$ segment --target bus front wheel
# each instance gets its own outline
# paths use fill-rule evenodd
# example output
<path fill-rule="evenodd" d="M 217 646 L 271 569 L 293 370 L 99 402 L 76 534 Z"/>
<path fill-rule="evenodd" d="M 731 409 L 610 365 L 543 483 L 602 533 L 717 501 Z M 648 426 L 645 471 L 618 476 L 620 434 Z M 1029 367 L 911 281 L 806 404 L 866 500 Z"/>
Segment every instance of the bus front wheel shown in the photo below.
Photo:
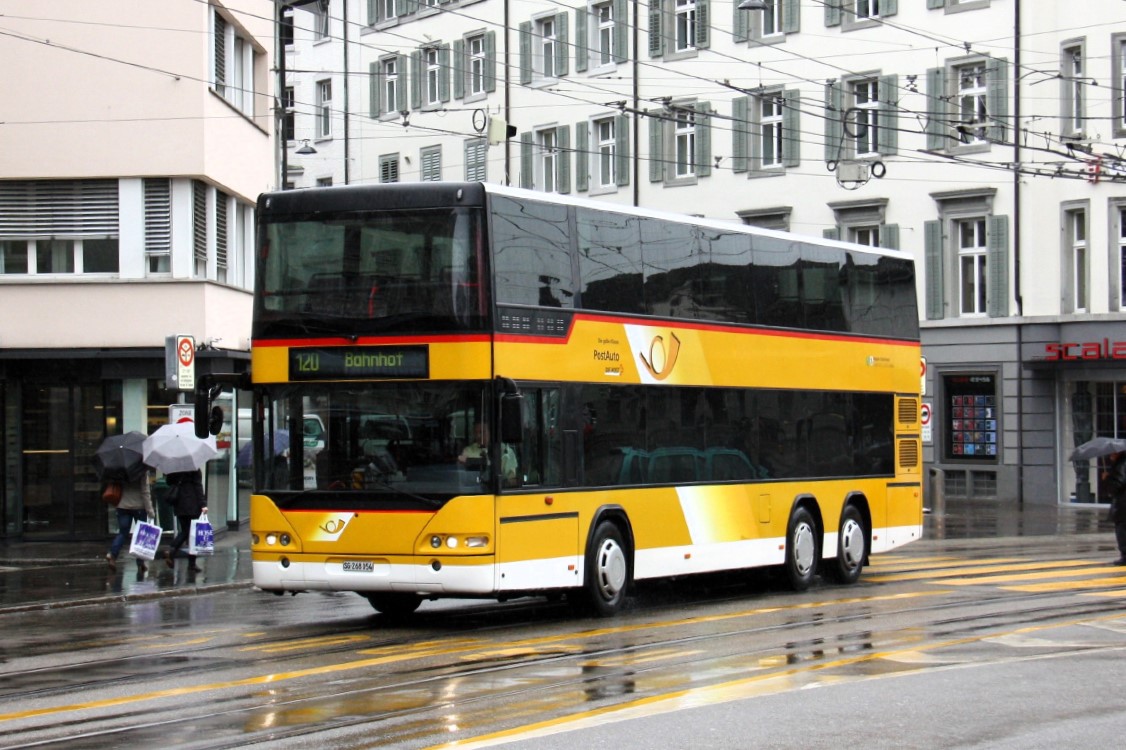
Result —
<path fill-rule="evenodd" d="M 620 610 L 624 601 L 629 578 L 629 567 L 626 549 L 620 529 L 612 522 L 604 521 L 597 526 L 587 553 L 583 598 L 591 613 L 603 617 L 611 616 Z"/>
<path fill-rule="evenodd" d="M 792 590 L 805 591 L 812 584 L 816 571 L 818 560 L 818 545 L 815 521 L 809 511 L 802 507 L 796 507 L 791 515 L 788 526 L 785 559 L 785 572 Z"/>
<path fill-rule="evenodd" d="M 421 603 L 421 598 L 414 594 L 393 592 L 389 593 L 373 593 L 365 595 L 372 607 L 378 612 L 392 618 L 399 618 L 409 616 L 417 610 Z"/>
<path fill-rule="evenodd" d="M 838 535 L 837 556 L 828 568 L 828 572 L 833 579 L 842 584 L 852 584 L 858 580 L 868 552 L 868 536 L 860 512 L 852 505 L 845 508 L 842 514 Z"/>

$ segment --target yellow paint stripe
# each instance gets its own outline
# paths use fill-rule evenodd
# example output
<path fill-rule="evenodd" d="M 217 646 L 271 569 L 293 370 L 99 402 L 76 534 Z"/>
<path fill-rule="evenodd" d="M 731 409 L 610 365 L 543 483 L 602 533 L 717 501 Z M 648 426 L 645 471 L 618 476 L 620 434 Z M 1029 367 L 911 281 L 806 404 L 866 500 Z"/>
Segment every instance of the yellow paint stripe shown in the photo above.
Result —
<path fill-rule="evenodd" d="M 963 558 L 944 556 L 908 557 L 896 555 L 887 555 L 883 556 L 877 555 L 870 558 L 870 567 L 875 568 L 893 567 L 903 565 L 913 565 L 962 560 Z"/>
<path fill-rule="evenodd" d="M 481 646 L 481 640 L 458 640 L 451 648 L 448 642 L 442 645 L 432 641 L 408 647 L 400 645 L 356 652 L 360 654 L 379 654 L 373 658 L 226 681 L 182 687 L 4 714 L 0 714 L 0 723 L 36 717 L 61 714 L 82 710 L 127 705 L 170 697 L 178 697 L 238 687 L 250 687 L 359 669 L 363 669 L 420 658 L 436 656 L 453 656 Z M 543 644 L 594 638 L 607 635 L 751 617 L 759 614 L 806 609 L 821 609 L 833 605 L 903 600 L 942 595 L 950 592 L 942 591 L 904 593 L 884 596 L 860 597 L 748 610 L 732 614 L 662 621 L 635 625 L 596 629 L 554 636 L 534 638 L 510 643 L 509 647 L 538 643 Z"/>
<path fill-rule="evenodd" d="M 877 572 L 875 568 L 871 569 L 879 575 L 895 572 L 905 572 L 914 571 L 923 572 L 936 569 L 953 569 L 984 566 L 988 565 L 1017 564 L 1031 562 L 1044 562 L 1025 557 L 1013 558 L 960 559 L 955 561 L 943 562 L 922 561 L 916 564 L 887 566 L 881 567 Z M 931 565 L 937 566 L 932 569 Z"/>
<path fill-rule="evenodd" d="M 986 565 L 978 567 L 954 568 L 946 570 L 935 570 L 912 573 L 879 575 L 866 576 L 865 581 L 879 583 L 922 580 L 941 579 L 967 575 L 980 575 L 1031 570 L 1037 570 L 1074 567 L 1090 565 L 1090 561 L 1048 561 L 1006 565 Z"/>
<path fill-rule="evenodd" d="M 1094 566 L 1087 568 L 1075 568 L 1064 570 L 1056 570 L 1006 575 L 996 575 L 973 578 L 949 578 L 942 581 L 943 585 L 963 586 L 968 585 L 990 585 L 994 584 L 1053 579 L 1068 577 L 1073 579 L 1079 576 L 1102 575 L 1110 573 L 1121 572 L 1122 568 L 1111 566 Z"/>
<path fill-rule="evenodd" d="M 1108 588 L 1120 586 L 1126 586 L 1126 576 L 1115 577 L 1085 581 L 1064 581 L 1048 583 L 1031 584 L 1019 586 L 1006 586 L 1005 590 L 1017 591 L 1027 593 L 1033 593 L 1054 592 L 1067 590 L 1082 589 Z"/>
<path fill-rule="evenodd" d="M 886 651 L 868 653 L 817 664 L 796 667 L 782 672 L 757 675 L 711 686 L 678 691 L 535 723 L 462 741 L 455 741 L 431 747 L 427 750 L 444 750 L 451 748 L 474 750 L 511 742 L 542 738 L 566 732 L 636 719 L 641 719 L 678 710 L 716 705 L 763 695 L 783 692 L 800 686 L 792 679 L 801 674 L 817 672 L 882 659 L 896 659 L 926 651 L 969 644 L 997 638 L 1089 623 L 1125 619 L 1126 614 L 1115 614 L 1096 618 L 1080 618 L 1058 623 L 1024 627 L 1005 633 L 992 633 Z M 866 675 L 853 679 L 871 679 L 917 673 L 933 667 L 924 666 L 918 669 L 877 676 Z"/>
<path fill-rule="evenodd" d="M 354 634 L 302 639 L 293 641 L 265 643 L 242 647 L 240 650 L 245 652 L 282 653 L 293 651 L 331 647 L 347 644 L 353 644 L 370 641 L 372 637 L 362 634 Z"/>

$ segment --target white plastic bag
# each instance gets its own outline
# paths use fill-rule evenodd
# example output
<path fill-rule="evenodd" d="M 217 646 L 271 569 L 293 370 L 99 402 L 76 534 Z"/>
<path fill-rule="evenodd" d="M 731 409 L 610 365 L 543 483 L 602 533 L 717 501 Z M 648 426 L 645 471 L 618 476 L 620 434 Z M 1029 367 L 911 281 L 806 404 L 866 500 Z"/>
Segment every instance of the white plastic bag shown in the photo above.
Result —
<path fill-rule="evenodd" d="M 206 512 L 197 519 L 191 521 L 189 533 L 189 547 L 188 554 L 193 556 L 210 555 L 214 553 L 214 539 L 213 528 L 209 521 Z"/>
<path fill-rule="evenodd" d="M 161 527 L 148 521 L 140 522 L 134 521 L 132 539 L 129 552 L 136 557 L 150 561 L 154 559 L 159 545 L 162 533 Z"/>

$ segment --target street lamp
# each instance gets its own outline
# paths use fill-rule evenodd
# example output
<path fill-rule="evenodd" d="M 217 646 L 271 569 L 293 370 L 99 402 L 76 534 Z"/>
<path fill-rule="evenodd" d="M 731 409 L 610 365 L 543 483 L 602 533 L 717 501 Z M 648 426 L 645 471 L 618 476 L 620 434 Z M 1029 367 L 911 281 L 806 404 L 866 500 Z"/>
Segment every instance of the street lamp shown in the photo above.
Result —
<path fill-rule="evenodd" d="M 303 139 L 303 146 L 294 152 L 297 155 L 312 155 L 317 153 L 316 149 L 309 145 L 309 139 Z"/>

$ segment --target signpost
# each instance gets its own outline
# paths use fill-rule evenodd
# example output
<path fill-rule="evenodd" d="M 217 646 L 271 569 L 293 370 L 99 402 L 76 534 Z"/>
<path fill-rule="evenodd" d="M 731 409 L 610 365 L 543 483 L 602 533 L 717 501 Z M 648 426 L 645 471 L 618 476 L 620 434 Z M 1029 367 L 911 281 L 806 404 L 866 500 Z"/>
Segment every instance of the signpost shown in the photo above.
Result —
<path fill-rule="evenodd" d="M 173 336 L 166 337 L 166 385 L 170 390 L 189 391 L 195 391 L 195 349 L 194 336 L 180 334 Z"/>

